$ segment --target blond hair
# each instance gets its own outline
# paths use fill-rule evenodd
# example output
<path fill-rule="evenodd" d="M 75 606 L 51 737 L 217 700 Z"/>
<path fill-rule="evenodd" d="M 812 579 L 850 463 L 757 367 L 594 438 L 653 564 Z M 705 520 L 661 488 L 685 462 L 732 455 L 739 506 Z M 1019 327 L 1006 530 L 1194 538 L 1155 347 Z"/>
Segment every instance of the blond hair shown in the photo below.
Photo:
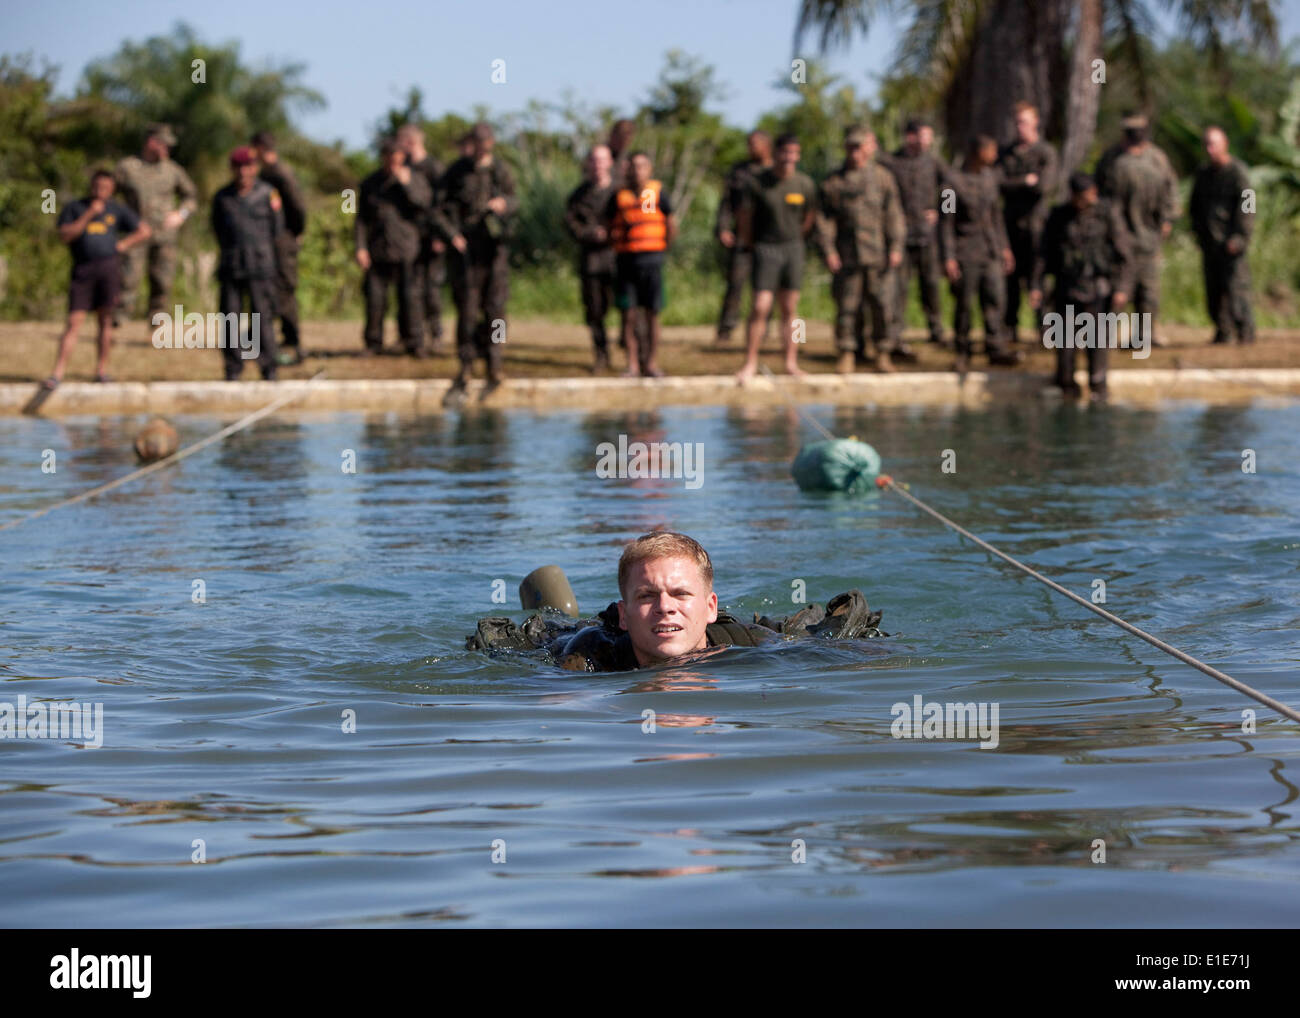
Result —
<path fill-rule="evenodd" d="M 620 558 L 618 572 L 618 583 L 620 594 L 626 596 L 625 586 L 631 572 L 636 565 L 651 560 L 670 557 L 685 557 L 695 562 L 708 589 L 712 591 L 713 577 L 713 567 L 708 553 L 697 541 L 683 534 L 667 531 L 657 531 L 643 535 L 626 545 Z"/>

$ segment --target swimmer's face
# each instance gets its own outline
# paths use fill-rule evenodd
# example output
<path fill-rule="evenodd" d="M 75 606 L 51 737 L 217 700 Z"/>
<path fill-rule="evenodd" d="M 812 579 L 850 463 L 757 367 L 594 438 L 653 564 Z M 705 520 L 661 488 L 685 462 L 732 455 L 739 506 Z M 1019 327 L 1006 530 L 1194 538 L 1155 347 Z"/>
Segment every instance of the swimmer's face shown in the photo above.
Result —
<path fill-rule="evenodd" d="M 621 627 L 628 632 L 639 664 L 643 667 L 705 648 L 707 644 L 706 626 L 717 619 L 717 596 L 706 584 L 694 559 L 683 556 L 669 556 L 637 563 L 628 576 L 624 599 L 618 602 Z"/>

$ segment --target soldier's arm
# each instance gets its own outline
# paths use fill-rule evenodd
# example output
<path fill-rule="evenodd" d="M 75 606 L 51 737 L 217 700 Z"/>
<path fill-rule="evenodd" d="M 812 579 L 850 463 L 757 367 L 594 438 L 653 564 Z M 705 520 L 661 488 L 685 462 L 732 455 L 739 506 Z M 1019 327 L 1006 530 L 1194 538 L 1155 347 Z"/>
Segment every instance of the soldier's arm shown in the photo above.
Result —
<path fill-rule="evenodd" d="M 180 204 L 177 210 L 185 220 L 197 210 L 197 190 L 193 182 L 185 170 L 178 165 L 174 164 L 176 177 L 175 184 L 175 193 L 180 197 Z"/>
<path fill-rule="evenodd" d="M 1002 208 L 996 199 L 991 209 L 991 215 L 994 225 L 996 241 L 999 251 L 1004 252 L 1009 251 L 1010 245 L 1005 223 L 1005 218 Z"/>
<path fill-rule="evenodd" d="M 519 201 L 513 174 L 507 166 L 501 164 L 498 179 L 498 185 L 501 197 L 505 199 L 506 206 L 504 216 L 512 216 L 518 212 L 519 206 Z"/>
<path fill-rule="evenodd" d="M 714 233 L 715 238 L 719 238 L 723 232 L 730 232 L 734 234 L 736 226 L 735 206 L 737 189 L 735 181 L 736 172 L 733 168 L 724 181 L 715 220 Z"/>
<path fill-rule="evenodd" d="M 835 251 L 836 227 L 834 217 L 834 198 L 833 189 L 826 182 L 822 185 L 819 192 L 818 209 L 815 221 L 815 240 L 824 257 Z"/>
<path fill-rule="evenodd" d="M 276 185 L 284 205 L 284 218 L 287 227 L 290 223 L 296 223 L 305 226 L 306 216 L 306 204 L 301 190 L 293 174 L 282 167 L 279 176 L 279 181 Z"/>
<path fill-rule="evenodd" d="M 885 174 L 885 212 L 884 233 L 889 252 L 901 251 L 906 238 L 906 222 L 902 207 L 901 196 L 892 174 Z"/>
<path fill-rule="evenodd" d="M 1162 157 L 1164 168 L 1162 222 L 1171 224 L 1178 218 L 1180 211 L 1178 200 L 1178 182 L 1176 174 L 1167 158 Z"/>
<path fill-rule="evenodd" d="M 406 184 L 401 186 L 408 213 L 412 213 L 418 218 L 427 214 L 432 204 L 433 194 L 427 180 L 422 173 L 412 172 Z"/>
<path fill-rule="evenodd" d="M 1045 154 L 1043 164 L 1038 175 L 1039 179 L 1034 188 L 1040 196 L 1051 196 L 1055 189 L 1057 183 L 1059 170 L 1059 159 L 1058 154 L 1053 146 L 1045 144 L 1044 149 Z"/>
<path fill-rule="evenodd" d="M 564 218 L 566 228 L 575 241 L 582 243 L 591 241 L 592 226 L 587 221 L 584 210 L 580 207 L 579 200 L 583 189 L 580 187 L 571 193 L 566 203 Z"/>
<path fill-rule="evenodd" d="M 999 175 L 999 188 L 1004 195 L 1025 186 L 1025 175 L 1013 176 L 1005 171 L 1006 158 L 1010 150 L 1009 147 L 1001 152 L 995 166 Z"/>

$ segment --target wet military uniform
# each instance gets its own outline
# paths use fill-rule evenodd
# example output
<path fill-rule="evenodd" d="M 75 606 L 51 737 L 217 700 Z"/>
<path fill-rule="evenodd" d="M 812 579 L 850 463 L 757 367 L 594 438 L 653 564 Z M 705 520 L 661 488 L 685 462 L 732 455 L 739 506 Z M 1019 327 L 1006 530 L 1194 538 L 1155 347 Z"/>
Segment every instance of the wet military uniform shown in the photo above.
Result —
<path fill-rule="evenodd" d="M 1049 306 L 1062 318 L 1061 329 L 1072 305 L 1074 322 L 1086 313 L 1094 316 L 1094 346 L 1086 350 L 1090 391 L 1101 396 L 1106 392 L 1107 359 L 1106 332 L 1099 316 L 1111 312 L 1111 296 L 1116 292 L 1131 293 L 1132 270 L 1131 239 L 1119 210 L 1105 198 L 1080 211 L 1070 201 L 1052 208 L 1044 227 L 1031 278 L 1032 289 L 1043 290 L 1045 275 L 1054 276 L 1054 287 Z M 1056 384 L 1067 393 L 1078 392 L 1074 377 L 1076 350 L 1063 344 L 1057 350 Z"/>
<path fill-rule="evenodd" d="M 149 315 L 162 311 L 171 312 L 170 295 L 178 263 L 177 229 L 165 229 L 164 221 L 168 213 L 178 210 L 188 216 L 197 210 L 197 191 L 188 174 L 169 157 L 151 163 L 133 155 L 124 159 L 116 167 L 115 176 L 125 204 L 150 226 L 153 235 L 122 254 L 123 285 L 120 300 L 121 307 L 129 311 L 135 301 L 141 280 L 147 267 L 149 279 Z"/>
<path fill-rule="evenodd" d="M 897 183 L 906 225 L 906 240 L 901 264 L 894 270 L 895 286 L 891 340 L 894 347 L 900 346 L 911 275 L 915 273 L 919 283 L 921 299 L 931 342 L 942 342 L 939 287 L 941 270 L 939 265 L 936 226 L 926 221 L 926 211 L 937 211 L 942 183 L 943 170 L 938 160 L 926 151 L 911 156 L 904 147 L 880 160 L 893 173 Z"/>
<path fill-rule="evenodd" d="M 220 312 L 225 315 L 242 313 L 247 298 L 248 310 L 256 319 L 259 336 L 258 363 L 264 377 L 274 377 L 276 360 L 275 326 L 279 235 L 284 229 L 279 195 L 267 182 L 258 179 L 247 194 L 240 195 L 237 182 L 230 183 L 217 192 L 212 201 L 211 226 L 220 246 L 218 270 Z M 235 336 L 227 334 L 223 355 L 227 381 L 237 378 L 243 371 L 243 359 Z"/>
<path fill-rule="evenodd" d="M 1245 165 L 1235 157 L 1223 167 L 1209 163 L 1198 169 L 1190 200 L 1190 212 L 1193 229 L 1202 251 L 1204 276 L 1208 311 L 1215 324 L 1214 343 L 1228 343 L 1235 331 L 1241 343 L 1254 342 L 1255 329 L 1251 304 L 1251 281 L 1247 251 L 1254 223 L 1254 214 L 1242 211 L 1243 195 L 1250 185 Z M 1228 250 L 1228 242 L 1233 239 L 1241 245 L 1235 253 Z"/>
<path fill-rule="evenodd" d="M 1015 262 L 1014 270 L 1006 276 L 1007 287 L 1005 313 L 1006 335 L 1011 342 L 1015 341 L 1021 301 L 1022 286 L 1029 282 L 1037 252 L 1037 244 L 1050 206 L 1049 199 L 1057 183 L 1057 155 L 1052 146 L 1041 140 L 1028 145 L 1017 142 L 1004 147 L 999 155 L 998 168 L 1000 172 L 1005 228 Z M 1030 174 L 1038 178 L 1032 186 L 1025 181 Z"/>
<path fill-rule="evenodd" d="M 607 186 L 601 186 L 587 179 L 571 193 L 566 203 L 565 222 L 567 228 L 579 247 L 578 266 L 581 296 L 588 325 L 598 360 L 607 358 L 608 344 L 605 321 L 611 305 L 615 281 L 615 250 L 607 225 L 607 209 L 616 189 L 612 180 Z"/>
<path fill-rule="evenodd" d="M 502 344 L 492 342 L 495 321 L 505 321 L 509 287 L 508 237 L 511 221 L 519 209 L 513 174 L 499 157 L 480 167 L 472 157 L 461 157 L 449 168 L 440 185 L 441 201 L 434 214 L 434 225 L 449 245 L 454 235 L 462 234 L 468 245 L 464 254 L 450 248 L 448 254 L 453 294 L 458 310 L 457 343 L 463 373 L 469 370 L 476 356 L 482 356 L 495 372 L 504 360 Z M 500 217 L 488 209 L 488 202 L 495 197 L 505 198 L 506 210 Z"/>
<path fill-rule="evenodd" d="M 865 304 L 872 314 L 872 334 L 877 353 L 882 352 L 893 327 L 894 284 L 889 264 L 890 252 L 902 250 L 908 232 L 895 176 L 881 164 L 871 161 L 859 169 L 843 164 L 821 184 L 819 238 L 823 252 L 837 251 L 842 265 L 832 281 L 832 292 L 837 308 L 835 331 L 836 345 L 841 352 L 853 352 L 857 345 L 857 323 Z"/>
<path fill-rule="evenodd" d="M 717 329 L 719 341 L 726 341 L 737 325 L 743 290 L 752 273 L 753 263 L 753 249 L 749 243 L 742 245 L 737 234 L 737 215 L 757 177 L 767 167 L 753 159 L 736 163 L 727 174 L 715 221 L 715 237 L 719 238 L 724 231 L 732 233 L 735 239 L 732 248 L 724 248 L 726 287 Z"/>
<path fill-rule="evenodd" d="M 280 199 L 285 228 L 277 233 L 277 286 L 276 301 L 284 346 L 297 350 L 300 346 L 299 314 L 296 293 L 298 282 L 298 256 L 301 237 L 306 227 L 306 206 L 300 189 L 291 171 L 278 159 L 272 163 L 263 163 L 259 178 L 275 189 Z"/>
<path fill-rule="evenodd" d="M 433 197 L 429 211 L 422 220 L 420 252 L 416 261 L 417 289 L 420 295 L 423 326 L 431 348 L 436 349 L 441 345 L 442 329 L 442 294 L 447 275 L 445 254 L 433 251 L 432 244 L 437 235 L 433 222 L 433 210 L 439 202 L 439 184 L 445 169 L 432 155 L 426 154 L 425 158 L 411 165 L 412 172 L 421 174 L 428 184 Z"/>
<path fill-rule="evenodd" d="M 1134 308 L 1140 314 L 1149 314 L 1153 329 L 1159 310 L 1162 259 L 1163 227 L 1178 216 L 1177 181 L 1169 161 L 1163 152 L 1148 142 L 1141 151 L 1120 153 L 1104 172 L 1104 185 L 1099 181 L 1099 191 L 1113 201 L 1123 217 L 1131 238 L 1133 261 L 1133 289 L 1131 293 Z"/>
<path fill-rule="evenodd" d="M 356 250 L 368 250 L 371 262 L 364 283 L 366 307 L 365 344 L 371 351 L 380 352 L 383 342 L 383 322 L 390 286 L 397 289 L 399 334 L 408 352 L 420 352 L 423 343 L 421 293 L 416 265 L 421 245 L 421 228 L 432 202 L 432 193 L 424 176 L 412 170 L 408 183 L 404 186 L 396 176 L 381 168 L 362 182 L 355 228 Z"/>
<path fill-rule="evenodd" d="M 1009 246 L 999 202 L 1000 197 L 999 174 L 989 166 L 978 171 L 950 170 L 945 177 L 945 185 L 953 189 L 956 200 L 954 210 L 940 214 L 940 246 L 942 260 L 957 260 L 961 277 L 950 285 L 955 302 L 954 317 L 955 346 L 959 357 L 969 357 L 971 350 L 972 302 L 978 295 L 984 324 L 985 350 L 991 357 L 1006 354 L 1005 325 L 1005 279 L 1002 254 Z"/>
<path fill-rule="evenodd" d="M 555 612 L 533 615 L 520 626 L 507 617 L 492 617 L 479 620 L 475 633 L 466 639 L 467 650 L 547 651 L 552 661 L 568 671 L 607 672 L 635 670 L 640 667 L 627 632 L 620 628 L 617 601 L 595 617 L 577 622 Z M 722 611 L 716 621 L 706 627 L 707 646 L 757 646 L 774 640 L 810 637 L 833 639 L 870 639 L 885 636 L 878 628 L 883 612 L 871 610 L 861 592 L 855 589 L 830 599 L 825 608 L 812 603 L 796 614 L 775 620 L 756 616 L 753 623 L 745 623 Z"/>

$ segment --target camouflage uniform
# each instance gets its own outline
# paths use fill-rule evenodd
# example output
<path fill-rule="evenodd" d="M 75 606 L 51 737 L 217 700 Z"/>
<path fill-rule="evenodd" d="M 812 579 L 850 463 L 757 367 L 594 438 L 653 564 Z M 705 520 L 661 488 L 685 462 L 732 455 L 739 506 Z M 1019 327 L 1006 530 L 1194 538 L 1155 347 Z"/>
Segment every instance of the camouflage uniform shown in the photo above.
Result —
<path fill-rule="evenodd" d="M 864 300 L 872 313 L 872 334 L 877 354 L 883 353 L 892 324 L 893 282 L 889 267 L 889 253 L 902 249 L 908 231 L 894 174 L 874 160 L 855 170 L 846 163 L 832 173 L 821 186 L 818 236 L 824 253 L 836 250 L 842 263 L 832 282 L 832 291 L 837 307 L 835 332 L 836 344 L 841 353 L 855 351 L 857 344 L 857 325 Z"/>
<path fill-rule="evenodd" d="M 1002 176 L 1001 183 L 1006 231 L 1015 262 L 1014 270 L 1005 277 L 1007 284 L 1005 322 L 1008 339 L 1015 342 L 1021 301 L 1022 284 L 1028 284 L 1037 252 L 1037 245 L 1049 207 L 1047 198 L 1055 189 L 1057 174 L 1057 154 L 1051 145 L 1041 140 L 1031 145 L 1016 143 L 1005 146 L 999 156 L 998 168 Z M 1035 185 L 1026 184 L 1025 179 L 1030 173 L 1038 176 Z"/>
<path fill-rule="evenodd" d="M 448 245 L 455 235 L 462 234 L 468 246 L 463 254 L 452 249 L 449 253 L 453 295 L 458 309 L 457 340 L 462 372 L 469 371 L 476 356 L 482 356 L 495 371 L 504 359 L 502 345 L 492 342 L 493 322 L 505 320 L 509 288 L 508 236 L 510 221 L 519 209 L 513 174 L 498 156 L 485 166 L 478 166 L 472 157 L 462 157 L 452 164 L 440 183 L 441 202 L 434 212 L 433 223 Z M 486 204 L 494 197 L 506 198 L 505 216 L 492 214 Z"/>
<path fill-rule="evenodd" d="M 751 244 L 742 246 L 737 236 L 732 248 L 724 249 L 726 288 L 716 334 L 720 341 L 725 341 L 735 328 L 739 319 L 739 310 L 744 288 L 752 272 L 753 252 Z M 715 237 L 728 230 L 735 237 L 737 229 L 737 214 L 749 190 L 754 186 L 758 176 L 766 167 L 753 159 L 736 163 L 727 175 L 715 223 Z"/>
<path fill-rule="evenodd" d="M 399 334 L 408 352 L 419 354 L 423 346 L 422 312 L 416 265 L 420 247 L 421 227 L 432 201 L 432 194 L 424 176 L 412 170 L 406 186 L 382 168 L 362 181 L 355 225 L 356 250 L 368 250 L 371 262 L 364 283 L 366 314 L 364 341 L 369 351 L 380 352 L 383 344 L 383 323 L 390 285 L 397 289 Z"/>
<path fill-rule="evenodd" d="M 277 286 L 276 303 L 285 347 L 297 350 L 300 346 L 299 314 L 296 293 L 298 282 L 298 255 L 301 236 L 306 228 L 306 208 L 301 191 L 291 171 L 278 159 L 272 163 L 263 163 L 259 177 L 277 192 L 281 201 L 284 226 L 277 234 Z"/>
<path fill-rule="evenodd" d="M 892 342 L 895 347 L 900 345 L 911 273 L 915 272 L 919 281 L 921 298 L 931 342 L 942 342 L 939 287 L 941 274 L 935 225 L 926 222 L 925 211 L 937 211 L 943 172 L 938 160 L 928 152 L 919 152 L 914 157 L 901 147 L 891 155 L 880 160 L 895 175 L 906 222 L 906 243 L 901 264 L 895 269 L 895 291 L 893 309 Z"/>
<path fill-rule="evenodd" d="M 971 350 L 970 334 L 972 323 L 971 302 L 978 294 L 983 318 L 985 352 L 991 356 L 1007 354 L 1004 330 L 1005 282 L 1002 254 L 1009 246 L 1004 220 L 999 207 L 999 174 L 990 166 L 977 171 L 949 170 L 945 177 L 945 185 L 953 188 L 956 200 L 954 211 L 940 214 L 940 250 L 942 261 L 957 260 L 961 277 L 950 285 L 955 302 L 954 317 L 955 346 L 959 357 L 969 357 Z"/>
<path fill-rule="evenodd" d="M 442 321 L 442 292 L 447 278 L 445 253 L 433 252 L 432 242 L 437 235 L 432 222 L 432 210 L 439 202 L 438 186 L 444 172 L 443 166 L 431 155 L 426 154 L 425 158 L 411 165 L 412 172 L 421 174 L 428 183 L 433 199 L 429 214 L 421 231 L 420 252 L 416 261 L 417 291 L 420 295 L 423 321 L 430 347 L 434 349 L 439 348 L 443 334 Z"/>
<path fill-rule="evenodd" d="M 246 195 L 239 194 L 237 182 L 232 182 L 217 192 L 212 201 L 211 227 L 221 249 L 218 270 L 220 312 L 225 315 L 242 313 L 247 296 L 249 313 L 256 316 L 260 339 L 257 359 L 264 377 L 274 378 L 276 365 L 275 327 L 279 236 L 285 230 L 278 193 L 267 183 L 258 179 Z M 243 372 L 243 357 L 230 336 L 223 351 L 226 380 L 234 380 Z"/>
<path fill-rule="evenodd" d="M 615 281 L 615 251 L 605 223 L 606 209 L 615 190 L 613 182 L 603 187 L 587 179 L 571 193 L 566 204 L 565 224 L 580 249 L 579 263 L 580 287 L 586 320 L 598 358 L 607 357 L 608 347 L 605 319 L 610 308 Z M 597 230 L 604 231 L 603 239 L 598 238 Z"/>
<path fill-rule="evenodd" d="M 1133 305 L 1138 314 L 1150 314 L 1153 331 L 1159 310 L 1162 233 L 1163 224 L 1171 223 L 1178 216 L 1177 181 L 1169 161 L 1163 152 L 1148 142 L 1140 151 L 1120 153 L 1104 171 L 1106 194 L 1119 209 L 1131 237 L 1133 260 Z"/>
<path fill-rule="evenodd" d="M 169 212 L 176 210 L 188 215 L 197 210 L 197 191 L 188 174 L 170 158 L 149 162 L 135 156 L 124 158 L 116 167 L 115 176 L 125 204 L 149 224 L 153 232 L 149 240 L 135 245 L 122 255 L 123 283 L 119 305 L 127 311 L 133 305 L 147 264 L 150 285 L 149 314 L 169 310 L 170 294 L 178 263 L 177 230 L 164 229 L 164 219 Z"/>
<path fill-rule="evenodd" d="M 1214 343 L 1228 343 L 1235 330 L 1240 343 L 1254 342 L 1255 329 L 1251 304 L 1251 281 L 1247 251 L 1254 223 L 1254 214 L 1242 211 L 1243 193 L 1250 185 L 1245 165 L 1235 157 L 1223 167 L 1208 163 L 1198 170 L 1190 199 L 1190 212 L 1193 228 L 1202 252 L 1208 311 L 1215 324 Z M 1236 254 L 1229 252 L 1226 245 L 1230 238 L 1236 238 L 1242 246 Z"/>
<path fill-rule="evenodd" d="M 1133 263 L 1130 236 L 1118 209 L 1108 199 L 1101 199 L 1082 211 L 1069 202 L 1053 207 L 1045 223 L 1031 277 L 1031 288 L 1042 291 L 1046 274 L 1055 277 L 1050 306 L 1065 320 L 1068 306 L 1073 306 L 1075 321 L 1083 314 L 1099 316 L 1110 312 L 1110 298 L 1114 292 L 1131 293 Z M 1107 348 L 1099 342 L 1087 351 L 1089 385 L 1093 394 L 1104 395 L 1106 390 Z M 1075 349 L 1062 346 L 1057 349 L 1056 384 L 1066 392 L 1078 392 L 1074 380 Z M 1099 325 L 1093 336 L 1100 341 L 1104 334 Z"/>

